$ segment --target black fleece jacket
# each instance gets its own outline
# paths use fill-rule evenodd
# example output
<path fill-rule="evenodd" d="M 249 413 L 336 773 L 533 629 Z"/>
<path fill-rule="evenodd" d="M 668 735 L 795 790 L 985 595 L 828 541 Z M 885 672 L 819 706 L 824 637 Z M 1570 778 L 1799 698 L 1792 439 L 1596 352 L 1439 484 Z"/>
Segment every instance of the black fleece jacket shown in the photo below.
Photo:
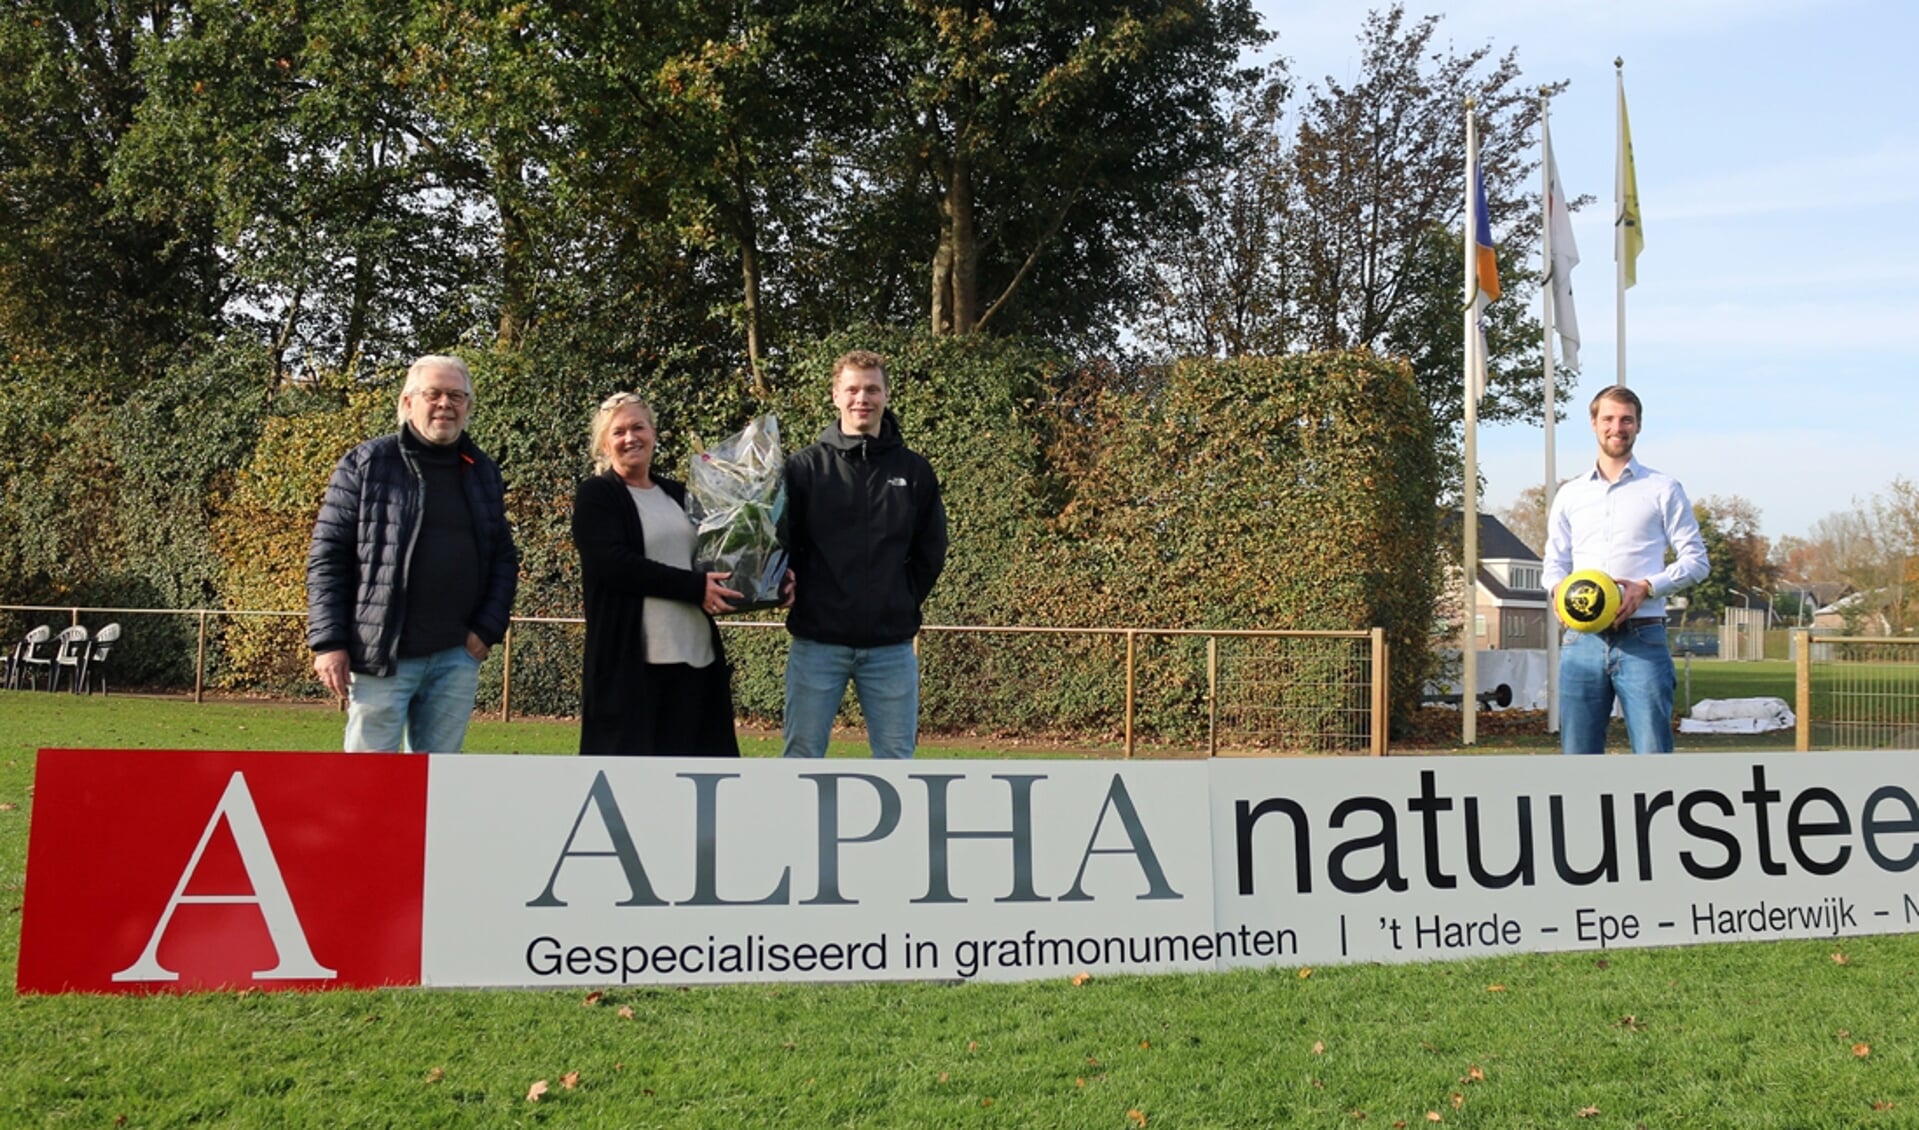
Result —
<path fill-rule="evenodd" d="M 835 423 L 826 426 L 815 443 L 790 456 L 785 467 L 787 502 L 778 530 L 796 580 L 795 600 L 786 622 L 791 635 L 818 642 L 855 647 L 887 646 L 911 640 L 920 629 L 920 610 L 944 566 L 947 549 L 946 517 L 938 481 L 928 461 L 905 446 L 897 418 L 887 409 L 878 436 L 844 435 Z"/>

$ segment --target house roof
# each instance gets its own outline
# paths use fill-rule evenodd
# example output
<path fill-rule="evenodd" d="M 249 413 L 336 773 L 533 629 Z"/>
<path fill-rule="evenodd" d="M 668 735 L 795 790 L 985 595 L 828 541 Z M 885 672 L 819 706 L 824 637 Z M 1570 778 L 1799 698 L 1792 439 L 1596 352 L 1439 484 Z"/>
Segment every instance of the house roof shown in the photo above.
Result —
<path fill-rule="evenodd" d="M 1478 557 L 1481 562 L 1492 560 L 1512 560 L 1524 562 L 1541 562 L 1541 556 L 1529 547 L 1494 515 L 1482 513 L 1478 516 Z M 1442 517 L 1441 526 L 1447 537 L 1459 537 L 1462 516 L 1459 510 L 1450 510 Z"/>

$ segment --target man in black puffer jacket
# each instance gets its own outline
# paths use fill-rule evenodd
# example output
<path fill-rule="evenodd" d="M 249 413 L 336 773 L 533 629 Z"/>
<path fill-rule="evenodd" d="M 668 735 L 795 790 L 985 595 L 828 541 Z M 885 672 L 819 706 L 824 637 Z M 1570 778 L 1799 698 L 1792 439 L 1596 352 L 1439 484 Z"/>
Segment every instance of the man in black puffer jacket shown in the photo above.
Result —
<path fill-rule="evenodd" d="M 928 461 L 905 446 L 896 417 L 887 409 L 888 387 L 881 356 L 856 350 L 841 357 L 834 366 L 833 399 L 840 419 L 823 430 L 817 442 L 792 455 L 785 466 L 786 508 L 780 522 L 780 541 L 788 549 L 793 587 L 787 625 L 792 638 L 786 671 L 784 756 L 825 757 L 835 715 L 851 680 L 865 718 L 874 758 L 911 758 L 916 744 L 919 679 L 913 641 L 921 625 L 921 609 L 945 563 L 948 530 L 938 481 Z"/>
<path fill-rule="evenodd" d="M 344 742 L 347 751 L 458 752 L 473 710 L 480 664 L 505 634 L 517 585 L 518 556 L 505 515 L 503 482 L 497 465 L 464 434 L 473 399 L 470 372 L 459 358 L 431 354 L 412 363 L 398 403 L 398 432 L 366 441 L 343 457 L 330 477 L 308 556 L 308 637 L 318 678 L 331 692 L 350 701 Z"/>

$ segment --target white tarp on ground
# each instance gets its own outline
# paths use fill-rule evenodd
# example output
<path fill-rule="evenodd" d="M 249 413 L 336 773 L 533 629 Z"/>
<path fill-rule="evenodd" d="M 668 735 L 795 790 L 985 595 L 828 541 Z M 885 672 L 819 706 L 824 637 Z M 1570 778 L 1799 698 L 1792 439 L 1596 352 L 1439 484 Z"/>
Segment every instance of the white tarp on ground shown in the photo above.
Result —
<path fill-rule="evenodd" d="M 1694 704 L 1689 717 L 1682 719 L 1679 727 L 1681 733 L 1758 733 L 1796 727 L 1796 716 L 1784 700 L 1774 697 L 1753 697 L 1734 699 L 1704 699 Z"/>

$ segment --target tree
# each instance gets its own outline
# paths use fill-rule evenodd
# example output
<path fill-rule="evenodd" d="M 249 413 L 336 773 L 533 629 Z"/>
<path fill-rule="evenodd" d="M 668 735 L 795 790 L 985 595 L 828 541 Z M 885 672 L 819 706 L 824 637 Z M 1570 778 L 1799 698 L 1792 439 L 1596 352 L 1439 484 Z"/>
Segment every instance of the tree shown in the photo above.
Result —
<path fill-rule="evenodd" d="M 1535 552 L 1543 555 L 1546 541 L 1548 512 L 1545 488 L 1541 485 L 1534 485 L 1521 491 L 1512 505 L 1501 514 L 1502 521 L 1521 541 Z"/>
<path fill-rule="evenodd" d="M 484 292 L 492 233 L 483 160 L 452 135 L 424 93 L 445 75 L 430 69 L 438 55 L 413 48 L 417 6 L 351 1 L 290 11 L 280 0 L 204 0 L 145 50 L 140 66 L 150 89 L 116 158 L 115 182 L 139 211 L 158 220 L 184 208 L 211 213 L 230 275 L 220 315 L 269 342 L 276 381 L 291 370 L 357 373 L 466 338 L 485 316 L 473 299 Z"/>
<path fill-rule="evenodd" d="M 919 0 L 883 26 L 872 79 L 891 88 L 866 143 L 851 151 L 858 186 L 915 199 L 932 220 L 930 314 L 936 333 L 1023 332 L 1058 338 L 1091 332 L 1132 300 L 1140 284 L 1130 267 L 1137 251 L 1177 202 L 1168 189 L 1194 169 L 1211 166 L 1225 150 L 1218 98 L 1248 84 L 1255 75 L 1236 66 L 1238 51 L 1264 39 L 1249 0 L 1150 0 L 1054 0 L 1019 5 L 980 0 Z"/>
<path fill-rule="evenodd" d="M 1742 592 L 1771 594 L 1776 586 L 1778 571 L 1771 561 L 1769 540 L 1760 532 L 1760 510 L 1749 500 L 1737 495 L 1709 495 L 1695 503 L 1695 511 L 1711 515 L 1723 539 L 1723 550 L 1728 558 L 1730 585 Z"/>
<path fill-rule="evenodd" d="M 93 1 L 69 3 L 16 3 L 0 22 L 0 143 L 0 198 L 6 201 L 8 221 L 0 226 L 0 365 L 43 369 L 75 396 L 95 388 L 134 388 L 170 350 L 215 326 L 222 305 L 224 269 L 204 210 L 140 209 L 116 183 L 114 161 L 147 93 L 139 58 L 148 44 L 168 34 L 180 6 L 160 0 L 142 6 Z"/>
<path fill-rule="evenodd" d="M 1179 187 L 1197 221 L 1192 228 L 1160 243 L 1152 265 L 1152 292 L 1141 308 L 1140 335 L 1163 350 L 1182 357 L 1276 356 L 1285 353 L 1294 340 L 1289 314 L 1294 249 L 1288 237 L 1293 207 L 1290 150 L 1282 128 L 1289 81 L 1283 61 L 1272 66 L 1259 85 L 1239 96 L 1229 120 L 1228 157 L 1219 168 L 1192 170 Z"/>
<path fill-rule="evenodd" d="M 1685 592 L 1688 616 L 1709 616 L 1715 619 L 1735 598 L 1732 559 L 1725 534 L 1714 514 L 1696 502 L 1694 512 L 1707 553 L 1709 568 L 1708 575 Z"/>
<path fill-rule="evenodd" d="M 1463 330 L 1460 309 L 1464 164 L 1463 109 L 1468 97 L 1476 104 L 1489 206 L 1498 236 L 1500 276 L 1509 297 L 1488 309 L 1489 391 L 1477 410 L 1483 422 L 1536 418 L 1542 413 L 1540 327 L 1528 304 L 1518 298 L 1538 277 L 1527 261 L 1541 224 L 1531 154 L 1539 107 L 1536 88 L 1522 85 L 1515 54 L 1482 47 L 1462 54 L 1434 47 L 1440 16 L 1410 21 L 1399 4 L 1369 16 L 1361 29 L 1359 76 L 1349 85 L 1330 78 L 1307 87 L 1298 112 L 1288 121 L 1274 78 L 1256 101 L 1235 116 L 1235 152 L 1252 158 L 1222 182 L 1187 184 L 1187 200 L 1200 215 L 1200 233 L 1156 248 L 1159 287 L 1143 322 L 1144 336 L 1161 349 L 1215 352 L 1362 348 L 1407 358 L 1440 428 L 1441 453 L 1457 468 L 1463 431 Z M 1561 369 L 1558 392 L 1569 393 L 1575 376 Z"/>

